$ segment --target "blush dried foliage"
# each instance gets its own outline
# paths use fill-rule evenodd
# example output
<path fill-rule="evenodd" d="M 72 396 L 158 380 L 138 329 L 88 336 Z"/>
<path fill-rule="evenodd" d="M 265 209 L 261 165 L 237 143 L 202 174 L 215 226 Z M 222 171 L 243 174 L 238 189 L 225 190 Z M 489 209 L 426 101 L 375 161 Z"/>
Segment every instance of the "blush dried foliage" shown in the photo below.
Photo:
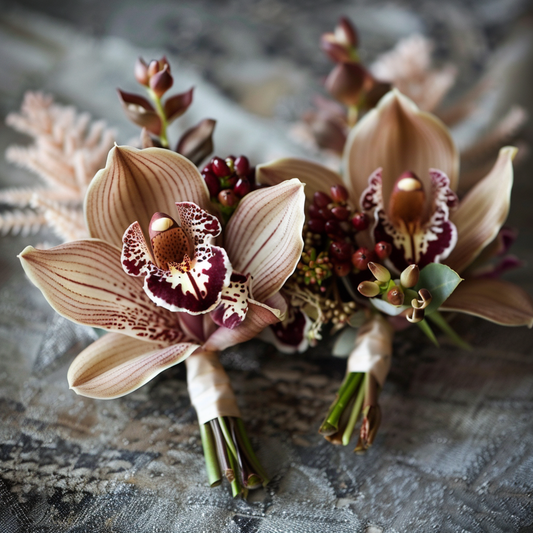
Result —
<path fill-rule="evenodd" d="M 32 137 L 33 141 L 29 146 L 10 146 L 6 153 L 6 159 L 13 164 L 29 170 L 40 178 L 43 184 L 39 186 L 8 189 L 0 192 L 0 202 L 19 209 L 0 215 L 0 232 L 13 235 L 35 233 L 48 224 L 64 241 L 81 238 L 87 235 L 82 208 L 83 201 L 87 187 L 98 170 L 105 166 L 106 157 L 114 142 L 114 132 L 106 127 L 104 121 L 92 121 L 88 113 L 78 113 L 74 107 L 56 104 L 51 96 L 38 92 L 26 92 L 20 112 L 8 114 L 5 122 L 16 130 Z"/>

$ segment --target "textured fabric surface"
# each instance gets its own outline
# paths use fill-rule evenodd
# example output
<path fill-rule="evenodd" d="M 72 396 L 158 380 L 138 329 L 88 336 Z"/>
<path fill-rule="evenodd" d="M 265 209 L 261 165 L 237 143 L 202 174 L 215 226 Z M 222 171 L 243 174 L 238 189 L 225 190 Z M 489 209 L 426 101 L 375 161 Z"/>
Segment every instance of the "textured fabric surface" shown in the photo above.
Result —
<path fill-rule="evenodd" d="M 187 393 L 184 365 L 172 368 L 136 392 L 119 400 L 97 401 L 77 396 L 67 388 L 66 371 L 74 356 L 97 337 L 96 332 L 57 316 L 25 277 L 15 256 L 28 244 L 54 240 L 54 235 L 44 232 L 28 237 L 1 237 L 0 247 L 0 532 L 116 533 L 181 532 L 409 532 L 413 531 L 472 532 L 533 531 L 533 336 L 528 329 L 505 329 L 468 317 L 457 317 L 453 325 L 476 350 L 469 352 L 455 348 L 444 339 L 437 350 L 414 327 L 395 338 L 391 372 L 381 396 L 383 420 L 376 442 L 365 456 L 354 455 L 351 447 L 333 447 L 316 432 L 340 384 L 346 361 L 330 356 L 331 342 L 304 355 L 285 356 L 257 340 L 227 351 L 221 356 L 232 382 L 251 440 L 273 482 L 266 488 L 251 493 L 248 501 L 234 500 L 227 484 L 212 490 L 207 486 L 198 426 Z M 2 114 L 18 108 L 24 90 L 43 88 L 118 128 L 123 142 L 137 133 L 123 118 L 113 92 L 116 86 L 133 89 L 131 67 L 136 55 L 159 56 L 162 51 L 179 52 L 182 89 L 194 83 L 199 97 L 191 109 L 190 123 L 209 115 L 218 119 L 217 153 L 244 152 L 257 162 L 279 155 L 302 155 L 303 150 L 285 138 L 286 123 L 301 111 L 294 92 L 305 99 L 318 88 L 309 81 L 327 72 L 328 64 L 317 58 L 316 39 L 344 11 L 358 16 L 371 54 L 387 49 L 400 36 L 418 29 L 436 35 L 440 55 L 457 58 L 465 73 L 463 83 L 473 79 L 495 42 L 522 50 L 509 65 L 506 95 L 531 108 L 531 42 L 513 41 L 513 36 L 532 33 L 515 22 L 525 3 L 501 2 L 488 7 L 450 2 L 447 9 L 429 2 L 406 2 L 405 6 L 314 2 L 315 12 L 304 11 L 304 2 L 228 2 L 223 9 L 206 2 L 159 3 L 150 11 L 141 2 L 93 3 L 90 19 L 88 4 L 78 4 L 78 11 L 58 1 L 48 8 L 55 21 L 29 11 L 7 11 L 0 25 L 0 102 Z M 517 172 L 510 222 L 521 230 L 515 253 L 533 262 L 533 236 L 531 162 Z M 2 186 L 31 185 L 35 178 L 4 162 L 0 163 Z M 532 293 L 531 266 L 508 276 Z M 1 151 L 18 138 L 4 126 L 0 130 Z M 261 110 L 253 99 L 259 79 L 265 92 Z M 267 96 L 276 93 L 278 105 L 266 106 Z M 233 41 L 226 25 L 235 17 Z M 217 35 L 213 17 L 225 22 Z M 98 31 L 94 38 L 77 30 Z M 239 61 L 241 70 L 230 67 Z"/>

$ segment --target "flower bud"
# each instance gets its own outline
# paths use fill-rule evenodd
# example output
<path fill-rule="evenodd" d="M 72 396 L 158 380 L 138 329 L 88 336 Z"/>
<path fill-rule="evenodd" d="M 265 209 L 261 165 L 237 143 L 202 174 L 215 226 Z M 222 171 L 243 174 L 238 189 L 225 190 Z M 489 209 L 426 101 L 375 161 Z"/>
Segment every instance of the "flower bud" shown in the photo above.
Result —
<path fill-rule="evenodd" d="M 338 63 L 328 76 L 325 83 L 326 88 L 331 95 L 337 100 L 347 106 L 356 106 L 359 102 L 360 98 L 367 75 L 365 69 L 357 63 L 352 62 Z"/>
<path fill-rule="evenodd" d="M 421 322 L 424 318 L 425 311 L 422 309 L 411 308 L 413 309 L 409 310 L 405 316 L 407 320 L 411 323 L 416 323 Z"/>
<path fill-rule="evenodd" d="M 173 79 L 171 75 L 167 64 L 163 69 L 152 76 L 149 81 L 149 85 L 155 94 L 159 97 L 163 96 L 165 92 L 171 88 L 173 84 Z"/>
<path fill-rule="evenodd" d="M 400 275 L 400 282 L 403 287 L 408 288 L 414 287 L 418 283 L 420 271 L 418 265 L 412 264 L 407 267 Z"/>
<path fill-rule="evenodd" d="M 391 244 L 384 241 L 379 241 L 381 242 L 376 243 L 374 250 L 379 259 L 383 260 L 387 259 L 390 255 L 392 251 L 392 246 Z"/>
<path fill-rule="evenodd" d="M 401 306 L 404 302 L 404 294 L 399 287 L 396 286 L 394 287 L 388 291 L 387 295 L 387 299 L 390 304 L 397 306 Z"/>
<path fill-rule="evenodd" d="M 374 276 L 378 281 L 383 283 L 387 282 L 391 279 L 391 275 L 387 268 L 386 268 L 380 264 L 372 262 L 368 262 L 368 267 Z"/>
<path fill-rule="evenodd" d="M 320 42 L 320 47 L 329 57 L 333 61 L 337 63 L 346 62 L 352 60 L 349 49 L 345 46 L 336 42 L 334 33 L 327 33 L 322 35 Z"/>
<path fill-rule="evenodd" d="M 429 290 L 423 288 L 418 291 L 419 299 L 420 300 L 414 299 L 411 302 L 412 307 L 416 309 L 424 309 L 430 304 L 432 300 L 432 296 Z"/>
<path fill-rule="evenodd" d="M 367 229 L 369 225 L 369 220 L 368 216 L 364 213 L 356 213 L 352 219 L 352 224 L 357 231 L 363 231 Z"/>
<path fill-rule="evenodd" d="M 144 60 L 140 57 L 138 57 L 135 64 L 134 69 L 134 75 L 138 83 L 145 86 L 148 86 L 149 82 L 148 67 Z"/>
<path fill-rule="evenodd" d="M 160 70 L 160 65 L 158 60 L 151 60 L 147 68 L 147 72 L 149 77 L 151 77 L 158 73 L 161 69 Z"/>
<path fill-rule="evenodd" d="M 363 281 L 358 285 L 357 290 L 364 296 L 370 298 L 376 296 L 380 293 L 380 287 L 375 282 L 371 281 Z"/>
<path fill-rule="evenodd" d="M 345 17 L 341 17 L 335 29 L 335 37 L 337 42 L 346 46 L 357 48 L 359 44 L 358 34 L 354 26 L 349 19 Z"/>
<path fill-rule="evenodd" d="M 218 195 L 218 201 L 224 206 L 228 207 L 232 207 L 236 205 L 239 201 L 237 197 L 234 192 L 230 189 L 226 189 L 221 191 Z"/>
<path fill-rule="evenodd" d="M 342 185 L 335 185 L 330 188 L 331 199 L 332 198 L 334 202 L 341 203 L 343 203 L 347 201 L 348 197 L 348 192 L 346 188 Z"/>

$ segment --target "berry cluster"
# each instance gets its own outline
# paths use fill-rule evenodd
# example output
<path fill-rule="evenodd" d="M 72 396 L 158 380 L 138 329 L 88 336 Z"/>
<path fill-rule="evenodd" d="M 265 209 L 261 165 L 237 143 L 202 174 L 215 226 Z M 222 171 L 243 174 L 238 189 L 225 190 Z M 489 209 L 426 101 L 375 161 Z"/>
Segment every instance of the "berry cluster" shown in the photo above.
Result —
<path fill-rule="evenodd" d="M 339 277 L 365 270 L 371 261 L 385 260 L 391 253 L 391 244 L 382 241 L 376 244 L 374 250 L 357 246 L 355 238 L 357 232 L 367 229 L 369 225 L 369 219 L 366 214 L 353 210 L 348 203 L 348 192 L 344 186 L 340 185 L 330 187 L 330 194 L 320 191 L 314 192 L 313 201 L 308 210 L 306 241 L 307 248 L 314 247 L 323 249 L 332 265 L 333 271 Z"/>
<path fill-rule="evenodd" d="M 237 157 L 230 155 L 224 159 L 217 157 L 212 158 L 210 162 L 203 168 L 201 172 L 210 194 L 212 200 L 220 205 L 221 211 L 226 223 L 236 208 L 241 198 L 256 188 L 255 177 L 255 167 L 251 167 L 248 158 L 242 155 Z"/>

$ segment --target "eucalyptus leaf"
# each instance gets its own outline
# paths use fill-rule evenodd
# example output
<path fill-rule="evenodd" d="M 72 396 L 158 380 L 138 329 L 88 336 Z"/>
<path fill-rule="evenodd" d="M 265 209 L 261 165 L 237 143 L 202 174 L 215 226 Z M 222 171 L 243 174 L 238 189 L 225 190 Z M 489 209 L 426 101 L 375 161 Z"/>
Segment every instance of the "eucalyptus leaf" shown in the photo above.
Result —
<path fill-rule="evenodd" d="M 420 277 L 415 289 L 417 291 L 423 288 L 429 290 L 432 296 L 432 300 L 430 304 L 425 310 L 425 314 L 428 315 L 438 310 L 438 309 L 453 292 L 462 279 L 456 272 L 449 267 L 445 265 L 437 263 L 432 263 L 424 267 L 420 272 Z"/>
<path fill-rule="evenodd" d="M 370 301 L 375 308 L 384 313 L 390 316 L 397 316 L 406 310 L 411 308 L 408 305 L 396 306 L 393 305 L 380 298 L 371 298 Z"/>

